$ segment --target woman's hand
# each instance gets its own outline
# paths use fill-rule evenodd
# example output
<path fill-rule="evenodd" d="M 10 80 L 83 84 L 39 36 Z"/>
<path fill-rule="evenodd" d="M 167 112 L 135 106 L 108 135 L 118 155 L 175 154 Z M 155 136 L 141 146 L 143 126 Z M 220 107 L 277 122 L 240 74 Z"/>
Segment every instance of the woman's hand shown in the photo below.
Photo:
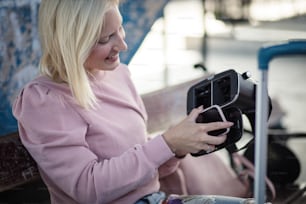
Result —
<path fill-rule="evenodd" d="M 168 129 L 163 135 L 164 139 L 171 149 L 176 155 L 181 156 L 185 155 L 189 153 L 196 153 L 200 151 L 200 150 L 211 151 L 215 149 L 215 145 L 218 145 L 222 143 L 226 140 L 226 135 L 214 136 L 209 135 L 208 132 L 214 130 L 222 129 L 224 128 L 228 128 L 234 124 L 231 122 L 223 122 L 201 123 L 195 123 L 196 119 L 203 109 L 202 105 L 201 107 L 193 109 L 189 115 L 182 121 L 178 124 Z"/>

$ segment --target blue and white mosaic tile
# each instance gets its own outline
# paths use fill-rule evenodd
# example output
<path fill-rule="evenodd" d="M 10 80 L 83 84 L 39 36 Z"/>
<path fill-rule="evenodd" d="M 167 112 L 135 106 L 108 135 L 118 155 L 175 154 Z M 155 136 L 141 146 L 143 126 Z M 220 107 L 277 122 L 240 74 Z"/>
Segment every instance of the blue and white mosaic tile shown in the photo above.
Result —
<path fill-rule="evenodd" d="M 38 72 L 38 63 L 41 51 L 38 39 L 37 22 L 38 11 L 40 0 L 0 0 L 0 89 L 0 136 L 8 134 L 17 131 L 17 124 L 11 112 L 11 106 L 14 99 L 21 88 L 29 81 L 35 77 Z M 126 31 L 126 40 L 129 47 L 128 51 L 122 54 L 121 58 L 123 63 L 128 64 L 132 57 L 136 52 L 148 32 L 156 19 L 162 16 L 163 9 L 168 0 L 124 0 L 121 5 L 120 8 L 124 20 L 123 25 Z"/>

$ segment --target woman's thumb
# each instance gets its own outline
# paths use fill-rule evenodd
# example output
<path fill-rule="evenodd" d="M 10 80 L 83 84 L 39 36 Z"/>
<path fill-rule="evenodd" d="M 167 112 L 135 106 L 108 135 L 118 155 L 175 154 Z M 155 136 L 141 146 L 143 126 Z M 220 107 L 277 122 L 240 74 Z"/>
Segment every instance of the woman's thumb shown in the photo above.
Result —
<path fill-rule="evenodd" d="M 189 115 L 188 118 L 190 120 L 195 122 L 198 116 L 203 110 L 203 106 L 202 105 L 197 108 L 192 109 L 192 110 Z"/>

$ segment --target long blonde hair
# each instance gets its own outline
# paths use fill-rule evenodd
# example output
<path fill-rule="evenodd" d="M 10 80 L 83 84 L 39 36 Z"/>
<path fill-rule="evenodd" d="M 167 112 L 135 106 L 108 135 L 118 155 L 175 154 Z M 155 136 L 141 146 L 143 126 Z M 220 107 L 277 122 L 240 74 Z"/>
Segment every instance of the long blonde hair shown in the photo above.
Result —
<path fill-rule="evenodd" d="M 40 70 L 43 75 L 47 75 L 54 81 L 68 84 L 75 98 L 80 106 L 86 108 L 94 107 L 96 103 L 96 98 L 91 88 L 84 64 L 92 48 L 98 40 L 103 26 L 103 18 L 108 9 L 119 4 L 119 0 L 42 0 L 39 10 L 39 31 L 42 50 L 42 56 L 40 62 Z"/>

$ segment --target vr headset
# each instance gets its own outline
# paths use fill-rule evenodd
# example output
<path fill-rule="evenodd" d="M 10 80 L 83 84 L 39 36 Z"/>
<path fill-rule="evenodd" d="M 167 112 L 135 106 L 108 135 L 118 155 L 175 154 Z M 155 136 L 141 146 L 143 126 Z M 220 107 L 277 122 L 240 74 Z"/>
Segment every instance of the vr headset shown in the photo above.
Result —
<path fill-rule="evenodd" d="M 252 129 L 252 133 L 255 134 L 255 126 L 256 84 L 251 80 L 248 72 L 240 74 L 231 69 L 220 73 L 213 75 L 189 88 L 187 95 L 187 114 L 189 114 L 193 108 L 203 105 L 204 110 L 197 118 L 196 122 L 200 123 L 204 123 L 218 121 L 230 121 L 235 124 L 228 129 L 218 130 L 215 132 L 209 132 L 210 135 L 217 136 L 221 134 L 227 134 L 227 138 L 225 142 L 217 146 L 213 152 L 224 148 L 233 153 L 237 148 L 235 143 L 239 141 L 243 134 L 243 125 L 242 114 L 245 114 L 249 121 Z M 191 155 L 196 156 L 211 153 L 204 150 Z M 272 109 L 271 100 L 269 97 L 269 116 Z"/>

